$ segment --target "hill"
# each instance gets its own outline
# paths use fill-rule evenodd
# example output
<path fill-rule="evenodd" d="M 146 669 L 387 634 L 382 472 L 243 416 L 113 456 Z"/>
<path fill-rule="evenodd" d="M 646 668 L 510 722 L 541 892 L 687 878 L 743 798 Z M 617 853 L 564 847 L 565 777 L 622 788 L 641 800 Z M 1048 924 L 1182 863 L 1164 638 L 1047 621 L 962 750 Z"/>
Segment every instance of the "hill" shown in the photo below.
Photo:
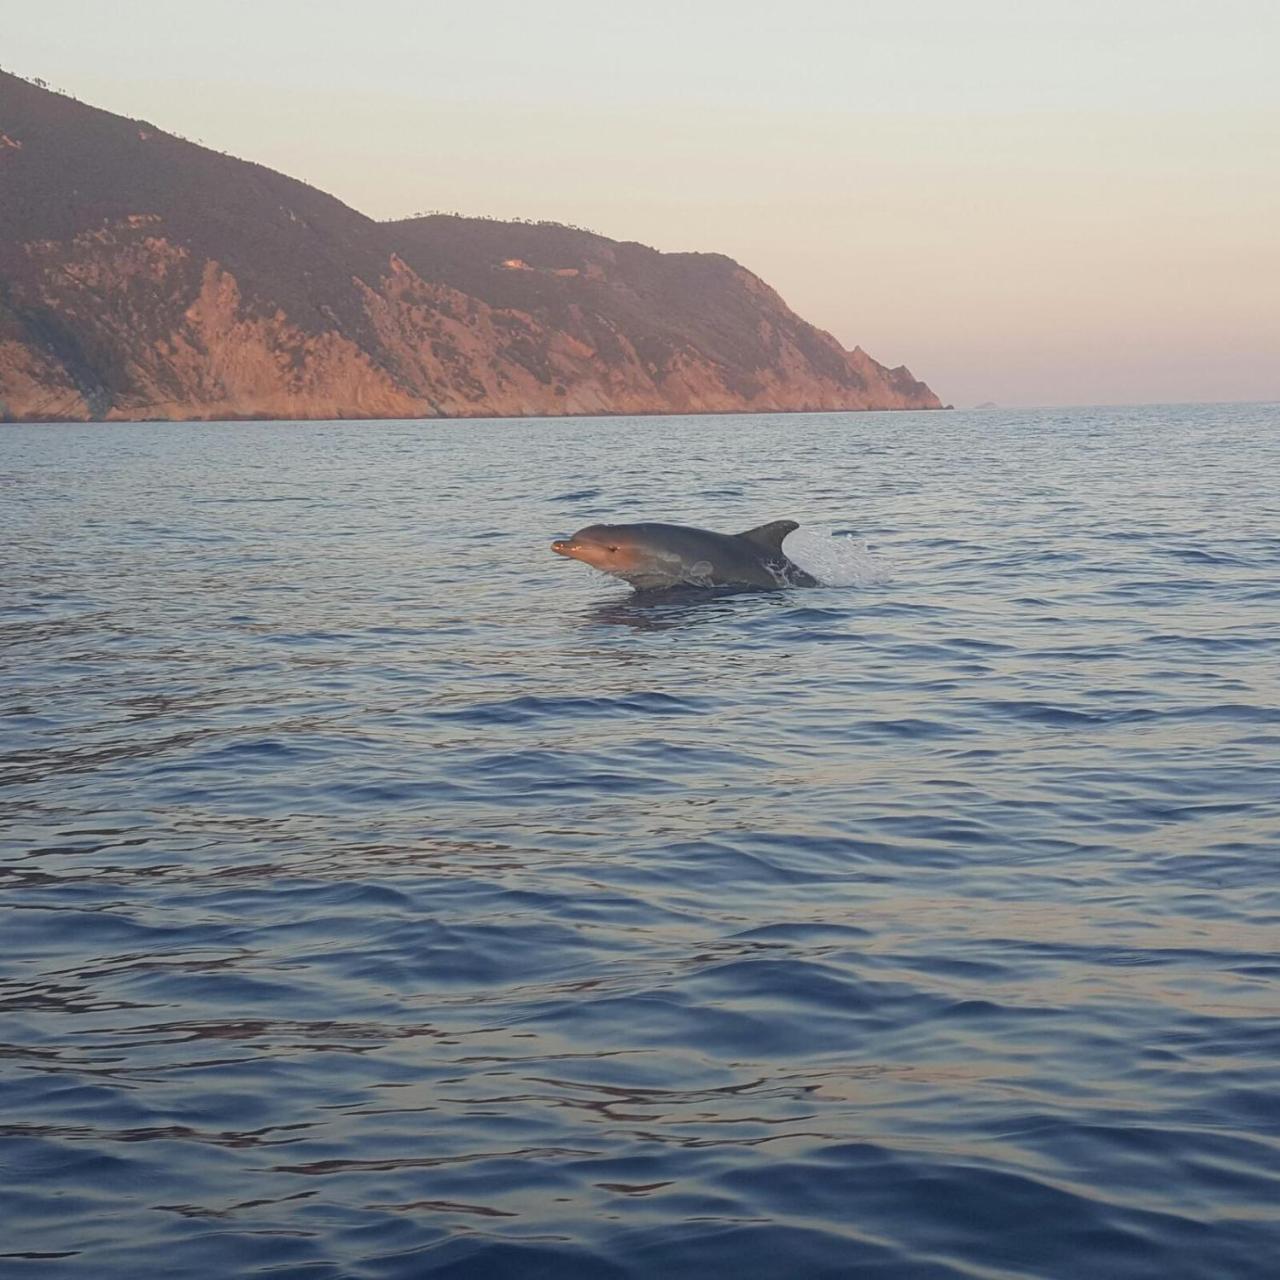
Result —
<path fill-rule="evenodd" d="M 940 407 L 936 397 L 904 368 L 890 370 L 801 320 L 756 276 L 721 254 L 667 254 L 570 228 L 439 216 L 381 224 L 306 184 L 178 138 L 146 122 L 124 119 L 0 71 L 0 417 L 11 420 L 398 417 Z"/>

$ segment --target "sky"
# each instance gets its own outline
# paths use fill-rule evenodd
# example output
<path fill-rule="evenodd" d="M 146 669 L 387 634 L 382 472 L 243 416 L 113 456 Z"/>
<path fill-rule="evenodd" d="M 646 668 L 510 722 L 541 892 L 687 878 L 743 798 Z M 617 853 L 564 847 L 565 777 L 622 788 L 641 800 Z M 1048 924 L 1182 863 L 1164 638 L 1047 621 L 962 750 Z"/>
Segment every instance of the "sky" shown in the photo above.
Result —
<path fill-rule="evenodd" d="M 904 363 L 956 406 L 1280 400 L 1280 3 L 1275 0 L 657 0 L 619 6 L 596 0 L 362 0 L 361 4 L 302 0 L 40 0 L 0 0 L 0 66 L 67 90 L 77 97 L 304 179 L 378 219 L 431 210 L 559 220 L 664 249 L 726 252 L 767 280 L 801 315 L 889 365 Z"/>

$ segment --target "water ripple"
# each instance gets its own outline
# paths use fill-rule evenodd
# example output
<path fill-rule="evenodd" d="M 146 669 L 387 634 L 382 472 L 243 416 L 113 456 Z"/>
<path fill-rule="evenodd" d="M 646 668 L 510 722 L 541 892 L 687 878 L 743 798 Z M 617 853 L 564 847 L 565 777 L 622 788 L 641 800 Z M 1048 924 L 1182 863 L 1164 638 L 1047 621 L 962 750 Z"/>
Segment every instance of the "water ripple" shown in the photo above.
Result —
<path fill-rule="evenodd" d="M 0 756 L 0 1272 L 44 1280 L 173 1277 L 886 1277 L 979 1280 L 1271 1277 L 1280 1247 L 1280 1003 L 1280 632 L 1276 628 L 1280 463 L 1274 406 L 1165 409 L 524 422 L 135 426 L 6 429 Z M 788 593 L 693 592 L 646 599 L 548 554 L 549 539 L 591 520 L 656 518 L 742 529 L 782 515 L 804 520 L 794 546 L 837 585 Z"/>

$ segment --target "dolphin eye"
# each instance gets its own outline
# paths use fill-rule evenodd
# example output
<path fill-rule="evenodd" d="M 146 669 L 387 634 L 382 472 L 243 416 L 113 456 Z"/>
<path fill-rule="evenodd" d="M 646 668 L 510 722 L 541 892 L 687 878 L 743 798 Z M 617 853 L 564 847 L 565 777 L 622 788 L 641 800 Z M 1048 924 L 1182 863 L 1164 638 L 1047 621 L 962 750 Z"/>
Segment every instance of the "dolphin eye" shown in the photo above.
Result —
<path fill-rule="evenodd" d="M 617 552 L 618 548 L 616 545 L 608 545 L 606 549 L 610 552 Z"/>

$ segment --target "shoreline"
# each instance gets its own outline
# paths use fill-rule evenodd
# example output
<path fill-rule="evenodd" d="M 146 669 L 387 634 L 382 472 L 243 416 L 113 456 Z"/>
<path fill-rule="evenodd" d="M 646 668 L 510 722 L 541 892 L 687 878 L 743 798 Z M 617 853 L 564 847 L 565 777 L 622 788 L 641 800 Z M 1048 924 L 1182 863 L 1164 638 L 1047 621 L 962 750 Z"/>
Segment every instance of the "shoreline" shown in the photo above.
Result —
<path fill-rule="evenodd" d="M 758 416 L 766 415 L 811 416 L 826 414 L 929 413 L 956 410 L 953 404 L 931 406 L 780 409 L 776 408 L 705 410 L 605 410 L 593 412 L 565 413 L 490 414 L 486 413 L 424 415 L 415 417 L 338 415 L 289 417 L 264 414 L 250 414 L 213 417 L 64 418 L 52 417 L 0 417 L 0 427 L 35 425 L 171 425 L 228 423 L 391 422 L 453 422 L 557 420 L 642 417 L 647 418 Z"/>

